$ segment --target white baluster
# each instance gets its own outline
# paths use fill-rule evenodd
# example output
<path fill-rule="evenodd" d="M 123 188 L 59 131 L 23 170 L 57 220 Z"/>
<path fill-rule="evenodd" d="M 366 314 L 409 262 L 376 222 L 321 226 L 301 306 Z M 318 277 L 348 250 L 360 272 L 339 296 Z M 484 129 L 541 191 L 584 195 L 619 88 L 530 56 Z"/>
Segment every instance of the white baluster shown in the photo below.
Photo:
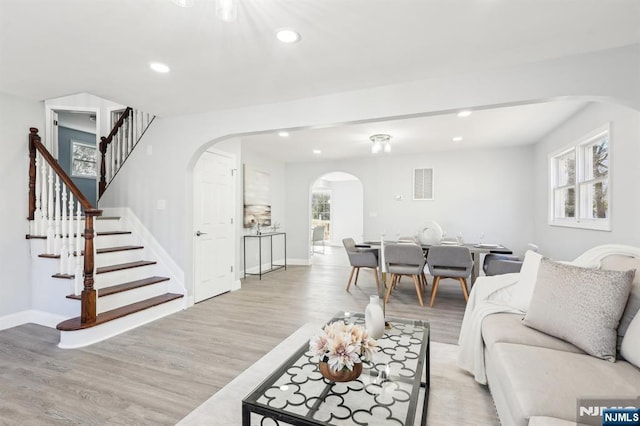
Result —
<path fill-rule="evenodd" d="M 81 256 L 82 250 L 82 242 L 81 225 L 82 221 L 81 216 L 81 205 L 79 201 L 77 202 L 76 219 L 76 239 L 75 262 L 76 260 L 74 275 L 75 295 L 80 295 L 82 291 L 83 287 L 83 277 Z"/>
<path fill-rule="evenodd" d="M 67 190 L 66 185 L 62 182 L 61 193 L 61 200 L 60 209 L 61 213 L 60 228 L 60 267 L 59 274 L 68 274 L 67 266 L 69 249 L 68 243 L 67 232 Z"/>
<path fill-rule="evenodd" d="M 38 182 L 39 167 L 41 167 L 40 162 L 41 160 L 39 155 L 36 155 L 35 162 L 35 167 L 36 171 L 35 174 L 36 178 L 35 187 L 35 209 L 34 213 L 33 226 L 31 230 L 31 235 L 40 235 L 41 223 L 42 219 L 41 202 L 41 187 Z"/>
<path fill-rule="evenodd" d="M 55 238 L 54 223 L 53 216 L 54 218 L 54 200 L 53 177 L 53 169 L 49 166 L 48 181 L 48 215 L 47 240 L 47 250 L 46 250 L 48 254 L 53 254 L 55 250 L 54 249 L 55 244 L 54 243 Z"/>
<path fill-rule="evenodd" d="M 129 144 L 127 153 L 127 157 L 131 152 L 132 151 L 134 146 L 135 146 L 136 141 L 134 133 L 134 125 L 133 118 L 131 114 L 130 113 L 127 119 L 129 132 L 128 131 L 129 137 L 128 136 L 129 142 Z"/>
<path fill-rule="evenodd" d="M 74 205 L 75 205 L 73 193 L 69 192 L 68 210 L 69 220 L 68 227 L 68 231 L 69 251 L 67 259 L 67 270 L 70 275 L 73 272 L 75 264 L 74 253 L 74 241 L 75 243 L 74 235 L 75 231 L 74 220 Z"/>
<path fill-rule="evenodd" d="M 55 214 L 54 245 L 54 254 L 60 254 L 61 244 L 61 239 L 60 237 L 61 233 L 60 200 L 60 180 L 58 175 L 56 173 L 55 180 L 55 189 L 54 210 Z"/>
<path fill-rule="evenodd" d="M 48 223 L 48 208 L 47 210 L 48 200 L 47 192 L 48 184 L 47 171 L 49 167 L 48 163 L 41 157 L 40 163 L 41 169 L 41 177 L 40 181 L 41 189 L 41 203 L 42 219 L 41 223 L 40 228 L 41 235 L 47 235 Z"/>

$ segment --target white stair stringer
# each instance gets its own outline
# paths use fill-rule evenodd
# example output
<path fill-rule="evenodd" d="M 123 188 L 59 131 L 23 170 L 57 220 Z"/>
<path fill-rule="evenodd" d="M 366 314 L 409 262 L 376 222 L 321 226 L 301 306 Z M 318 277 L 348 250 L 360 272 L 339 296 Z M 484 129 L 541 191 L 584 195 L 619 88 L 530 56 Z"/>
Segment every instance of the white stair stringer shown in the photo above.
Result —
<path fill-rule="evenodd" d="M 59 347 L 65 349 L 70 349 L 84 347 L 99 342 L 135 328 L 159 319 L 168 315 L 178 312 L 183 309 L 184 298 L 180 298 L 137 312 L 122 317 L 99 325 L 84 329 L 72 331 L 61 331 Z"/>

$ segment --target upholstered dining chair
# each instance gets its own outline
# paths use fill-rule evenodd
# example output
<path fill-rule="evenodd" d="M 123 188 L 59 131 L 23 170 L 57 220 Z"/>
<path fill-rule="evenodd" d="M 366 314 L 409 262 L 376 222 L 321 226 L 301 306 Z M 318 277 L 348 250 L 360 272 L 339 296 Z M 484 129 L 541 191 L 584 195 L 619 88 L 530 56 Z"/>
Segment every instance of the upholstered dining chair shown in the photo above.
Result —
<path fill-rule="evenodd" d="M 360 268 L 368 268 L 373 269 L 378 294 L 380 294 L 380 284 L 378 274 L 378 250 L 376 249 L 356 247 L 355 241 L 351 238 L 343 238 L 343 244 L 346 250 L 352 268 L 347 285 L 346 291 L 349 291 L 350 285 L 355 271 L 355 276 L 354 285 L 357 285 Z"/>
<path fill-rule="evenodd" d="M 473 261 L 469 249 L 462 246 L 446 246 L 433 246 L 429 248 L 426 260 L 430 273 L 434 278 L 430 302 L 430 306 L 433 306 L 441 278 L 450 278 L 457 279 L 460 283 L 465 301 L 469 300 L 468 299 L 467 280 L 465 279 L 470 275 L 473 265 Z"/>
<path fill-rule="evenodd" d="M 424 274 L 424 269 L 426 261 L 421 247 L 416 244 L 401 243 L 397 244 L 390 243 L 384 245 L 384 255 L 387 271 L 390 275 L 390 283 L 387 289 L 384 301 L 387 303 L 392 291 L 399 281 L 400 277 L 404 275 L 411 276 L 414 282 L 419 304 L 423 306 L 422 292 L 424 287 L 426 287 L 426 277 Z"/>

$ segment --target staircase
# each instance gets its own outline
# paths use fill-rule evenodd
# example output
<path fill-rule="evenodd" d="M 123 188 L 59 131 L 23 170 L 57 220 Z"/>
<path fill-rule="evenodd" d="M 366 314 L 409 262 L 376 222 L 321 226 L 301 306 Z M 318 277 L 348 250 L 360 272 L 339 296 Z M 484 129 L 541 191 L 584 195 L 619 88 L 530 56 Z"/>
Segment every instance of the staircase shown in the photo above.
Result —
<path fill-rule="evenodd" d="M 127 209 L 112 209 L 116 213 L 104 215 L 89 202 L 42 143 L 35 128 L 31 128 L 29 136 L 29 223 L 32 259 L 33 309 L 62 320 L 56 327 L 60 332 L 60 348 L 74 348 L 89 345 L 178 311 L 184 308 L 186 291 L 183 285 L 182 272 L 134 215 Z M 99 147 L 101 155 L 100 166 L 99 195 L 103 193 L 149 126 L 154 119 L 127 107 L 108 137 L 103 137 Z"/>
<path fill-rule="evenodd" d="M 59 348 L 74 348 L 89 345 L 178 311 L 184 308 L 184 291 L 176 280 L 171 278 L 172 272 L 159 263 L 152 250 L 145 247 L 125 218 L 114 216 L 104 216 L 95 219 L 95 278 L 94 287 L 97 293 L 95 323 L 83 323 L 80 316 L 68 318 L 57 325 L 60 335 Z M 52 313 L 61 317 L 67 317 L 81 311 L 81 296 L 75 292 L 75 274 L 62 274 L 57 271 L 61 256 L 38 252 L 46 250 L 44 237 L 30 235 L 33 253 L 40 253 L 32 257 L 33 268 L 37 276 L 38 288 L 34 289 L 47 297 L 34 300 L 37 310 Z"/>

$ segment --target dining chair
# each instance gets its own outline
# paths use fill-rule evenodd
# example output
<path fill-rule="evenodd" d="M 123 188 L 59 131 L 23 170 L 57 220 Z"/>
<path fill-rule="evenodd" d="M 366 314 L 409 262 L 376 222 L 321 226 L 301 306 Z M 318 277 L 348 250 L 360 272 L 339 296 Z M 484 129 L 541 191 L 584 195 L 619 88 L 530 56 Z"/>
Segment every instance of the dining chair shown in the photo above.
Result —
<path fill-rule="evenodd" d="M 354 285 L 357 285 L 360 268 L 368 268 L 373 269 L 377 288 L 377 294 L 380 294 L 380 284 L 378 276 L 378 268 L 379 264 L 378 257 L 378 250 L 376 249 L 356 247 L 355 241 L 351 238 L 343 238 L 343 244 L 346 250 L 352 268 L 347 285 L 346 291 L 349 291 L 350 285 L 355 271 L 355 276 Z"/>
<path fill-rule="evenodd" d="M 318 253 L 325 254 L 325 240 L 324 242 L 325 226 L 323 225 L 318 225 L 313 228 L 312 233 L 312 254 L 317 252 L 315 248 L 318 243 L 321 243 L 322 247 L 322 251 Z"/>
<path fill-rule="evenodd" d="M 420 305 L 424 307 L 422 296 L 423 289 L 426 287 L 426 277 L 424 274 L 424 269 L 426 261 L 421 247 L 416 244 L 404 243 L 394 244 L 396 243 L 390 243 L 384 245 L 384 255 L 387 271 L 390 275 L 390 283 L 387 289 L 384 302 L 387 303 L 392 291 L 398 283 L 401 276 L 411 276 L 414 282 L 417 296 Z"/>
<path fill-rule="evenodd" d="M 442 278 L 450 278 L 457 279 L 460 283 L 465 301 L 468 301 L 467 279 L 471 272 L 473 266 L 473 262 L 470 251 L 467 247 L 459 246 L 431 246 L 428 251 L 426 260 L 430 273 L 434 278 L 430 302 L 430 306 L 433 306 L 436 297 L 439 284 Z"/>

